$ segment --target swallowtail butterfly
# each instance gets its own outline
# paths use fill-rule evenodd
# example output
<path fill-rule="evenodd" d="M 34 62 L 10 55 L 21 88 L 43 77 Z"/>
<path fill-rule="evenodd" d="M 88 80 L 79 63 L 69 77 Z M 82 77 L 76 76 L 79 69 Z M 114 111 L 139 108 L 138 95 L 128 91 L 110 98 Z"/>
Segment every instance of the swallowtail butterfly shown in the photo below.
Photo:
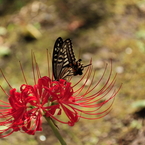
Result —
<path fill-rule="evenodd" d="M 67 79 L 67 77 L 71 76 L 82 75 L 83 73 L 83 71 L 84 67 L 88 66 L 91 64 L 89 64 L 85 66 L 81 63 L 81 59 L 80 59 L 76 61 L 76 60 L 72 47 L 72 43 L 70 39 L 66 39 L 64 42 L 63 40 L 60 36 L 56 41 L 54 45 L 52 60 L 53 73 L 55 81 L 56 80 L 63 79 Z"/>

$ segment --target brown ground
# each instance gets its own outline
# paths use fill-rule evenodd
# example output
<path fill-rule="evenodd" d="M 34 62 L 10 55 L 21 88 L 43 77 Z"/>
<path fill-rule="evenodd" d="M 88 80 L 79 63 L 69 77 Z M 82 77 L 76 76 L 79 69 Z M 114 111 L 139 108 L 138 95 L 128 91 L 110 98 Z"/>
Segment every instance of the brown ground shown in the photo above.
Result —
<path fill-rule="evenodd" d="M 72 38 L 74 49 L 77 57 L 81 49 L 81 57 L 85 65 L 92 57 L 94 68 L 97 74 L 97 79 L 101 74 L 104 67 L 104 62 L 109 62 L 110 58 L 113 60 L 113 73 L 118 72 L 116 87 L 119 87 L 122 82 L 123 85 L 115 100 L 112 111 L 107 116 L 102 119 L 91 121 L 81 119 L 73 128 L 66 125 L 57 124 L 60 128 L 61 133 L 68 145 L 141 145 L 145 145 L 145 127 L 144 123 L 145 109 L 145 56 L 145 0 L 136 0 L 132 1 L 128 0 L 124 1 L 120 0 L 112 1 L 113 0 L 79 1 L 75 0 L 71 1 L 59 0 L 50 1 L 48 2 L 44 0 L 40 1 L 23 1 L 13 0 L 11 4 L 10 4 L 9 0 L 2 0 L 0 8 L 0 24 L 3 28 L 0 31 L 0 68 L 2 68 L 11 85 L 16 87 L 20 85 L 23 80 L 19 66 L 18 60 L 21 60 L 26 76 L 31 76 L 31 61 L 30 52 L 32 48 L 35 53 L 42 75 L 46 75 L 46 56 L 45 58 L 46 47 L 51 53 L 56 38 L 60 36 L 63 38 Z M 10 145 L 24 144 L 31 145 L 35 145 L 39 144 L 44 145 L 50 145 L 48 144 L 58 145 L 59 143 L 53 134 L 46 122 L 43 122 L 43 132 L 38 132 L 34 137 L 26 134 L 17 132 L 6 138 L 0 139 L 0 144 Z M 2 77 L 0 77 L 0 83 L 7 91 L 8 88 Z M 47 139 L 42 142 L 39 137 L 43 134 Z M 1 99 L 6 99 L 4 95 L 0 91 Z M 32 78 L 28 80 L 32 83 Z"/>

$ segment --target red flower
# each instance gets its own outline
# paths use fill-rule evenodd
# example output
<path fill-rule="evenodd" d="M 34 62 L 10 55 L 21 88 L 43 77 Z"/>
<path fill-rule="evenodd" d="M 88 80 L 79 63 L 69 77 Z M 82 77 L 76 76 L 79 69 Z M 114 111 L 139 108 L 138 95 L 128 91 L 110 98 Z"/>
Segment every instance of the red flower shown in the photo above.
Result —
<path fill-rule="evenodd" d="M 99 81 L 95 84 L 93 86 L 94 80 L 94 76 L 92 76 L 92 80 L 90 80 L 90 78 L 92 71 L 91 67 L 89 67 L 85 74 L 78 83 L 77 83 L 73 86 L 72 87 L 71 83 L 61 79 L 58 81 L 53 81 L 49 84 L 46 80 L 46 85 L 47 86 L 43 85 L 46 92 L 47 92 L 47 90 L 51 97 L 50 98 L 51 105 L 50 110 L 45 113 L 46 117 L 50 117 L 55 120 L 68 125 L 72 126 L 80 119 L 78 118 L 91 119 L 96 119 L 101 118 L 108 114 L 111 109 L 111 107 L 113 103 L 115 95 L 117 94 L 120 88 L 116 90 L 115 91 L 114 87 L 116 80 L 116 74 L 114 77 L 111 82 L 112 68 L 111 70 L 108 78 L 102 87 L 97 91 L 97 88 L 103 79 L 104 75 L 105 75 L 106 69 L 105 70 L 102 76 Z M 82 86 L 79 89 L 75 90 L 75 87 L 82 81 L 85 76 L 86 76 L 86 80 Z M 42 77 L 44 78 L 39 79 L 39 81 L 49 79 L 46 77 Z M 113 101 L 107 107 L 107 103 L 111 100 Z M 90 85 L 86 87 L 88 81 L 90 81 Z M 103 109 L 101 108 L 104 107 Z"/>
<path fill-rule="evenodd" d="M 0 100 L 0 102 L 6 105 L 0 105 L 1 109 L 0 110 L 0 119 L 3 121 L 0 121 L 0 126 L 5 126 L 5 128 L 0 130 L 0 137 L 4 137 L 11 134 L 16 131 L 20 131 L 25 132 L 32 135 L 37 131 L 41 131 L 42 117 L 49 118 L 71 126 L 73 126 L 80 118 L 89 119 L 89 120 L 101 118 L 108 114 L 111 109 L 114 99 L 120 88 L 115 91 L 116 74 L 111 81 L 112 69 L 111 65 L 111 70 L 107 80 L 104 83 L 104 78 L 106 71 L 107 65 L 104 72 L 102 76 L 96 83 L 94 79 L 94 74 L 92 74 L 92 66 L 88 67 L 85 73 L 78 82 L 74 85 L 67 81 L 62 79 L 58 81 L 53 81 L 47 76 L 40 78 L 40 72 L 37 64 L 35 59 L 36 69 L 36 74 L 34 68 L 33 59 L 32 61 L 32 65 L 34 77 L 34 82 L 36 82 L 36 75 L 38 78 L 38 82 L 34 86 L 28 85 L 26 80 L 24 75 L 25 85 L 21 85 L 19 93 L 15 88 L 11 89 L 8 96 L 9 103 Z M 85 81 L 81 87 L 80 85 L 84 79 Z M 7 82 L 9 84 L 5 77 L 2 72 L 3 77 Z M 24 76 L 23 68 L 22 70 Z M 4 92 L 3 88 L 1 87 Z"/>
<path fill-rule="evenodd" d="M 49 92 L 52 98 L 50 101 L 52 102 L 51 108 L 49 112 L 50 113 L 51 113 L 51 119 L 52 118 L 62 123 L 71 125 L 71 126 L 75 125 L 73 124 L 78 121 L 79 117 L 78 113 L 74 107 L 74 104 L 76 104 L 75 98 L 73 96 L 73 88 L 71 87 L 71 83 L 61 79 L 58 81 L 53 81 L 50 88 L 46 87 L 45 89 Z M 66 121 L 61 120 L 56 117 L 57 115 L 61 116 L 63 111 L 65 111 L 64 112 L 68 118 L 68 121 L 64 122 Z M 46 118 L 47 117 L 49 117 L 50 115 L 49 113 L 48 116 L 46 114 Z"/>
<path fill-rule="evenodd" d="M 37 131 L 41 131 L 42 129 L 41 124 L 42 120 L 42 116 L 45 115 L 45 112 L 48 112 L 49 108 L 48 104 L 50 97 L 50 96 L 47 91 L 43 89 L 43 84 L 44 86 L 46 81 L 47 83 L 47 87 L 49 87 L 49 83 L 52 81 L 48 78 L 44 78 L 46 79 L 44 81 L 43 77 L 40 81 L 39 79 L 39 83 L 33 86 L 29 85 L 22 85 L 20 88 L 20 92 L 17 92 L 16 89 L 11 89 L 10 92 L 9 99 L 9 103 L 8 103 L 1 101 L 0 102 L 5 103 L 5 105 L 0 105 L 0 107 L 2 107 L 5 109 L 0 109 L 0 119 L 4 119 L 5 120 L 0 122 L 0 126 L 6 126 L 6 129 L 0 131 L 1 137 L 3 137 L 9 135 L 14 132 L 20 130 L 25 132 L 29 134 L 33 134 Z M 8 133 L 5 135 L 1 135 L 6 132 Z"/>

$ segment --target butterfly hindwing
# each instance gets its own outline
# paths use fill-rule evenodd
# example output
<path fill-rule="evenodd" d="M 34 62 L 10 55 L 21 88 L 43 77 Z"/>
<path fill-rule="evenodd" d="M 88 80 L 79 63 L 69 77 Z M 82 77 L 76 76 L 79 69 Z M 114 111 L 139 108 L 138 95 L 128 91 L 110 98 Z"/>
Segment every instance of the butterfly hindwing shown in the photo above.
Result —
<path fill-rule="evenodd" d="M 82 72 L 85 66 L 83 66 L 82 62 L 81 64 L 81 59 L 80 59 L 76 61 L 75 55 L 73 51 L 72 44 L 70 44 L 67 49 L 66 52 L 67 50 L 67 56 L 69 61 L 69 65 L 72 69 L 73 73 L 74 76 L 78 75 L 82 75 L 83 73 Z"/>
<path fill-rule="evenodd" d="M 68 45 L 69 44 L 67 49 L 66 52 L 67 50 L 67 55 L 70 65 L 74 63 L 76 61 L 75 56 L 73 50 L 71 41 L 67 41 Z M 69 40 L 71 39 L 66 39 Z"/>

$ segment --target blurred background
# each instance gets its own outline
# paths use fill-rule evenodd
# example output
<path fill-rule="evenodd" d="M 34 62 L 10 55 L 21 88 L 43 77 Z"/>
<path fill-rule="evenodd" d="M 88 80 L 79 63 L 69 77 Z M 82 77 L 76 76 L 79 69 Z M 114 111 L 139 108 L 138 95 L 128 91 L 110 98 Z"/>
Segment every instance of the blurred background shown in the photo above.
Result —
<path fill-rule="evenodd" d="M 60 131 L 66 142 L 70 145 L 144 145 L 145 141 L 144 116 L 145 116 L 145 35 L 145 0 L 123 0 L 73 0 L 69 1 L 65 0 L 14 0 L 0 0 L 0 66 L 11 85 L 16 88 L 24 82 L 18 60 L 20 60 L 22 64 L 28 81 L 33 81 L 31 63 L 31 50 L 33 50 L 36 56 L 42 76 L 47 74 L 47 69 L 46 48 L 51 55 L 56 38 L 61 37 L 64 39 L 69 38 L 72 40 L 75 53 L 77 58 L 82 58 L 84 64 L 88 64 L 91 58 L 93 59 L 93 66 L 96 71 L 97 79 L 100 76 L 105 66 L 105 62 L 110 63 L 110 59 L 112 59 L 113 65 L 113 74 L 118 73 L 116 85 L 117 89 L 122 82 L 123 85 L 115 100 L 112 111 L 106 116 L 104 118 L 92 121 L 81 119 L 75 126 L 71 127 L 57 123 L 61 126 Z M 5 138 L 0 138 L 0 144 L 10 145 L 41 145 L 49 145 L 47 144 L 59 145 L 59 143 L 53 134 L 47 123 L 43 122 L 43 131 L 37 133 L 33 136 L 23 133 L 17 132 Z M 9 90 L 8 86 L 0 73 L 0 83 L 5 90 Z M 0 93 L 0 99 L 6 100 L 7 98 L 1 90 Z"/>

